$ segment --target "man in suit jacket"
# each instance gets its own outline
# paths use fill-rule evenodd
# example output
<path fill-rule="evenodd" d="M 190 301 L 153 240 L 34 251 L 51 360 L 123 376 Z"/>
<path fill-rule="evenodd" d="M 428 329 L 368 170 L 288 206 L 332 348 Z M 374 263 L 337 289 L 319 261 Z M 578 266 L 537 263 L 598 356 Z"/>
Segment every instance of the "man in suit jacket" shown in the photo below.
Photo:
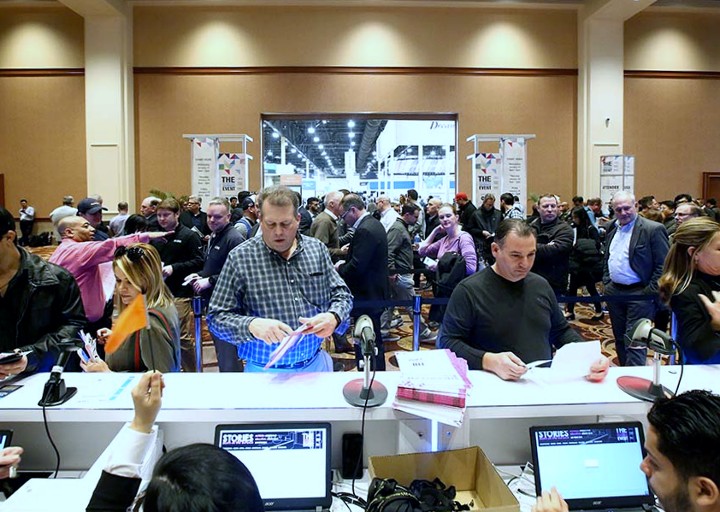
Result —
<path fill-rule="evenodd" d="M 333 262 L 336 262 L 347 254 L 347 249 L 340 248 L 338 232 L 338 220 L 342 210 L 341 202 L 343 197 L 342 193 L 338 191 L 331 191 L 324 197 L 325 206 L 325 210 L 317 215 L 313 221 L 310 230 L 310 236 L 319 240 L 325 244 L 329 251 Z"/>
<path fill-rule="evenodd" d="M 637 321 L 643 318 L 653 319 L 655 317 L 658 280 L 662 273 L 664 261 L 669 248 L 668 236 L 665 228 L 662 224 L 648 220 L 638 215 L 634 195 L 628 192 L 622 191 L 614 195 L 611 204 L 617 220 L 614 228 L 607 234 L 607 247 L 604 260 L 603 281 L 605 288 L 605 295 L 643 295 L 652 296 L 652 300 L 646 300 L 627 302 L 609 302 L 607 306 L 609 311 L 619 361 L 622 366 L 645 366 L 647 349 L 625 349 L 626 338 Z"/>
<path fill-rule="evenodd" d="M 210 237 L 211 231 L 207 224 L 207 214 L 201 210 L 202 197 L 196 196 L 188 196 L 187 209 L 182 212 L 179 217 L 179 222 L 183 225 L 194 231 L 205 241 Z"/>
<path fill-rule="evenodd" d="M 338 272 L 350 289 L 356 301 L 366 301 L 371 300 L 380 301 L 389 299 L 388 276 L 388 244 L 385 230 L 380 222 L 366 211 L 363 200 L 355 194 L 348 194 L 342 200 L 342 219 L 356 230 L 349 247 L 346 261 L 341 260 L 335 265 Z M 377 370 L 385 370 L 384 348 L 381 333 L 381 318 L 383 306 L 375 307 L 360 306 L 354 309 L 351 316 L 355 319 L 364 314 L 368 315 L 372 320 L 376 338 L 377 355 L 374 359 L 373 368 Z M 360 345 L 355 346 L 357 361 L 361 359 Z"/>

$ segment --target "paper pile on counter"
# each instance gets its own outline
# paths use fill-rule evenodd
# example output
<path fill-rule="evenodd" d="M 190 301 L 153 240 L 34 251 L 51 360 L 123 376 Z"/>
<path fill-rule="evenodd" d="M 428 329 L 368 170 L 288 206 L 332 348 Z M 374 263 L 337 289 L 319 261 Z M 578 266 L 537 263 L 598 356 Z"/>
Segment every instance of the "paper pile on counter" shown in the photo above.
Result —
<path fill-rule="evenodd" d="M 413 352 L 398 352 L 396 355 L 401 375 L 393 407 L 398 410 L 458 427 L 462 424 L 466 404 L 467 390 L 473 386 L 467 376 L 468 366 L 466 361 L 458 357 L 448 349 L 438 349 Z"/>

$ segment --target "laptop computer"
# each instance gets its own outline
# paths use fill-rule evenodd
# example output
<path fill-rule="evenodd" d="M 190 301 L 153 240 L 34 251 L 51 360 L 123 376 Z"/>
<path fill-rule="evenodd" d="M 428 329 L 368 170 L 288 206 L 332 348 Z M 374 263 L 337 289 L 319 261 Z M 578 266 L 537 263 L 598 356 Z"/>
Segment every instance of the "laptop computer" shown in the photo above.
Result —
<path fill-rule="evenodd" d="M 549 491 L 554 485 L 567 502 L 570 510 L 649 510 L 655 501 L 646 476 L 639 467 L 644 457 L 644 434 L 641 422 L 623 422 L 619 423 L 604 423 L 532 427 L 530 432 L 536 492 Z"/>
<path fill-rule="evenodd" d="M 293 511 L 316 512 L 329 509 L 332 502 L 331 489 L 331 427 L 329 423 L 272 423 L 267 424 L 218 425 L 215 431 L 215 445 L 229 452 L 246 465 L 257 483 L 266 511 Z"/>

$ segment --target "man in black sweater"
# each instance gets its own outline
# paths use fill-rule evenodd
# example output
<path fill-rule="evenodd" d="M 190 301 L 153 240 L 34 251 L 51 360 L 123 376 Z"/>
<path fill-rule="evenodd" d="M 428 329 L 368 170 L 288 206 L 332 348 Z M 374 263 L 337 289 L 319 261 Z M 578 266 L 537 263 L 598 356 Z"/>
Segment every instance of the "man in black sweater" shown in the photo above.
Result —
<path fill-rule="evenodd" d="M 207 225 L 211 232 L 207 246 L 205 262 L 202 271 L 188 275 L 186 281 L 190 282 L 195 293 L 202 296 L 205 304 L 209 302 L 212 291 L 230 251 L 240 244 L 245 240 L 242 234 L 230 224 L 231 210 L 229 202 L 223 198 L 217 197 L 208 202 L 207 217 Z M 237 346 L 219 339 L 211 333 L 217 357 L 220 372 L 242 372 L 242 366 L 237 353 Z"/>
<path fill-rule="evenodd" d="M 448 348 L 467 361 L 470 369 L 479 369 L 491 372 L 506 380 L 517 380 L 527 371 L 526 362 L 551 359 L 553 346 L 558 348 L 567 343 L 584 341 L 569 325 L 561 313 L 552 289 L 544 278 L 530 273 L 535 258 L 536 246 L 534 231 L 520 219 L 505 219 L 498 227 L 491 248 L 496 261 L 493 265 L 463 280 L 452 293 L 437 341 L 439 348 Z M 589 370 L 588 380 L 599 381 L 605 378 L 610 361 L 603 356 Z"/>
<path fill-rule="evenodd" d="M 193 290 L 191 286 L 184 285 L 187 276 L 202 269 L 204 260 L 201 240 L 199 235 L 179 222 L 180 204 L 173 198 L 168 198 L 159 203 L 157 207 L 157 220 L 163 230 L 169 232 L 166 237 L 153 240 L 150 244 L 158 250 L 163 266 L 162 271 L 165 282 L 173 295 L 181 325 L 181 363 L 183 371 L 195 371 L 196 360 L 195 353 L 195 345 L 193 337 L 193 323 L 194 317 L 191 304 Z"/>

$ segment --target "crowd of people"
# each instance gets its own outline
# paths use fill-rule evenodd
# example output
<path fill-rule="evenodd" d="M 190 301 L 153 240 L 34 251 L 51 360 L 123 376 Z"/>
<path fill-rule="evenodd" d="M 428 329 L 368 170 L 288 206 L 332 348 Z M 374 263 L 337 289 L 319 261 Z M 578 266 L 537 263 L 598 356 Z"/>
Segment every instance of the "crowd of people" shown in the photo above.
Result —
<path fill-rule="evenodd" d="M 622 299 L 606 301 L 620 365 L 645 365 L 645 349 L 626 347 L 625 339 L 637 319 L 652 318 L 658 326 L 669 311 L 685 363 L 720 363 L 720 226 L 715 201 L 698 204 L 685 194 L 666 202 L 618 191 L 604 213 L 600 200 L 575 197 L 571 209 L 551 193 L 540 197 L 527 217 L 510 194 L 502 194 L 498 209 L 493 194 L 486 194 L 478 208 L 461 192 L 450 205 L 432 197 L 422 202 L 414 189 L 397 202 L 382 194 L 370 201 L 345 189 L 303 202 L 299 194 L 281 185 L 228 200 L 214 197 L 203 212 L 201 198 L 192 195 L 183 206 L 176 199 L 145 198 L 138 214 L 130 215 L 126 203 L 118 205 L 119 215 L 105 225 L 101 197 L 85 197 L 75 209 L 70 196 L 50 215 L 62 240 L 48 262 L 20 247 L 13 214 L 0 206 L 0 351 L 22 351 L 21 360 L 0 365 L 0 378 L 47 370 L 56 362 L 58 344 L 86 330 L 103 342 L 111 335 L 113 310 L 123 311 L 141 294 L 148 310 L 149 328 L 129 335 L 115 352 L 81 363 L 85 371 L 147 371 L 133 394 L 137 414 L 127 429 L 128 443 L 146 446 L 160 404 L 163 384 L 160 372 L 191 371 L 195 368 L 191 297 L 203 296 L 221 371 L 332 371 L 333 364 L 322 343 L 333 338 L 336 350 L 361 352 L 346 339 L 348 321 L 368 314 L 378 338 L 378 352 L 370 364 L 378 371 L 386 368 L 382 341 L 401 318 L 387 301 L 405 301 L 429 285 L 436 296 L 449 296 L 449 303 L 423 319 L 420 340 L 449 348 L 468 361 L 469 368 L 489 371 L 508 381 L 522 378 L 530 361 L 550 359 L 556 347 L 583 341 L 568 322 L 575 313 L 570 300 L 562 310 L 557 300 L 584 287 L 595 300 L 595 319 L 603 317 L 602 296 Z M 696 390 L 655 404 L 649 415 L 648 455 L 641 466 L 667 510 L 718 510 L 720 477 L 709 457 L 719 445 L 720 398 Z M 153 503 L 185 498 L 177 490 L 215 500 L 224 478 L 197 479 L 197 472 L 221 468 L 246 484 L 228 498 L 256 511 L 261 505 L 251 473 L 214 448 L 195 444 L 166 454 L 155 467 L 155 475 L 144 497 L 146 509 L 163 510 Z M 88 510 L 125 507 L 135 499 L 138 475 L 117 474 L 104 473 Z M 538 498 L 537 512 L 567 509 L 558 493 L 552 492 Z M 603 381 L 610 361 L 602 356 L 586 371 L 589 381 Z M 23 450 L 11 447 L 0 454 L 1 466 L 17 466 Z M 28 216 L 36 214 L 24 199 L 20 211 L 22 239 L 29 238 Z M 271 358 L 278 342 L 291 336 L 297 340 L 278 361 Z M 109 271 L 115 278 L 115 297 L 105 297 L 102 281 Z M 220 503 L 218 510 L 237 509 Z"/>
<path fill-rule="evenodd" d="M 712 199 L 700 205 L 685 193 L 665 202 L 618 191 L 605 212 L 599 199 L 572 198 L 572 208 L 551 193 L 538 197 L 528 217 L 511 193 L 502 194 L 497 209 L 494 194 L 486 194 L 477 208 L 465 193 L 457 193 L 453 205 L 431 197 L 423 201 L 412 188 L 396 201 L 384 194 L 369 198 L 343 189 L 302 201 L 300 194 L 284 187 L 271 187 L 256 195 L 245 191 L 230 200 L 214 197 L 203 211 L 201 197 L 190 195 L 182 206 L 175 198 L 145 197 L 137 214 L 129 214 L 127 202 L 118 204 L 119 214 L 105 224 L 103 200 L 99 195 L 82 199 L 75 209 L 70 195 L 50 215 L 61 241 L 47 263 L 17 247 L 17 232 L 10 212 L 3 210 L 4 254 L 0 276 L 0 298 L 9 305 L 0 319 L 7 327 L 1 349 L 25 351 L 22 362 L 0 366 L 2 374 L 36 371 L 52 365 L 54 341 L 83 329 L 99 340 L 99 359 L 81 364 L 86 371 L 195 371 L 192 296 L 203 297 L 220 371 L 331 371 L 334 367 L 322 341 L 332 338 L 335 352 L 354 352 L 360 366 L 360 349 L 347 337 L 348 320 L 369 315 L 377 337 L 373 368 L 385 370 L 384 342 L 393 340 L 392 329 L 404 323 L 403 315 L 387 302 L 409 302 L 417 293 L 450 298 L 447 306 L 435 305 L 421 321 L 419 341 L 449 348 L 468 359 L 469 367 L 491 371 L 506 379 L 520 378 L 528 362 L 551 357 L 553 348 L 582 340 L 566 321 L 575 319 L 574 297 L 582 286 L 594 300 L 595 321 L 609 313 L 619 365 L 645 365 L 646 350 L 625 344 L 636 321 L 649 317 L 662 329 L 670 329 L 669 314 L 686 363 L 720 362 L 720 309 L 715 303 L 720 267 L 714 259 L 719 210 Z M 103 359 L 102 345 L 111 331 L 113 311 L 121 311 L 137 294 L 144 294 L 152 328 L 128 337 L 119 352 Z M 44 321 L 24 313 L 34 306 L 29 296 L 52 286 L 64 288 L 48 294 Z M 299 339 L 282 358 L 269 364 L 277 343 L 290 335 Z M 19 212 L 24 240 L 29 237 L 27 216 L 36 214 L 24 198 Z M 505 319 L 520 310 L 524 311 L 509 337 Z M 601 359 L 588 375 L 601 379 L 609 363 Z M 103 283 L 114 274 L 115 296 L 107 298 Z M 565 296 L 564 315 L 557 302 Z"/>

